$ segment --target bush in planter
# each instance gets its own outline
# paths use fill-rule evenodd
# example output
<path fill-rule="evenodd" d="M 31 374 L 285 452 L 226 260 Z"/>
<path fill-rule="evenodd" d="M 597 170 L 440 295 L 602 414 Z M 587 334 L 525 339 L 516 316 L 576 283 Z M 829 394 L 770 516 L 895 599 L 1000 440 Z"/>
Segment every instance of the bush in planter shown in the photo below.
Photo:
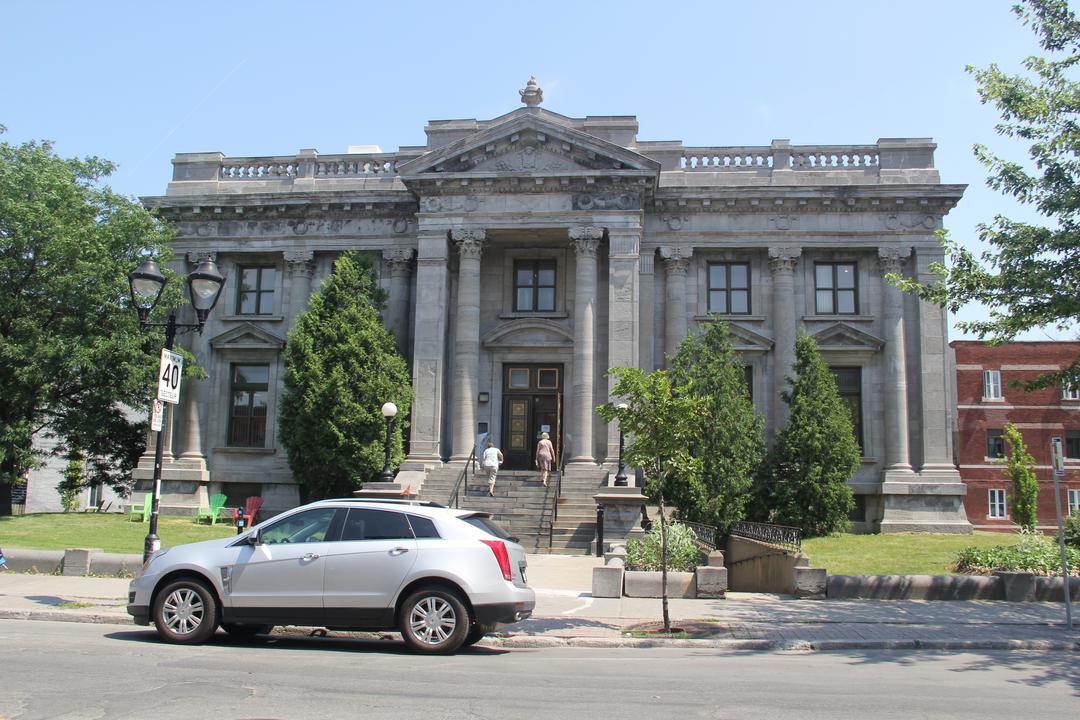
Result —
<path fill-rule="evenodd" d="M 1024 532 L 1021 541 L 1014 545 L 985 548 L 968 547 L 959 553 L 955 567 L 957 572 L 969 574 L 989 575 L 996 571 L 1022 571 L 1045 576 L 1060 574 L 1060 554 L 1056 539 L 1037 533 Z M 1080 575 L 1080 549 L 1069 547 L 1067 559 L 1071 575 Z"/>
<path fill-rule="evenodd" d="M 1065 541 L 1066 545 L 1075 548 L 1080 549 L 1080 512 L 1074 511 L 1072 515 L 1065 519 L 1063 528 Z"/>
<path fill-rule="evenodd" d="M 697 567 L 700 561 L 700 552 L 694 541 L 694 535 L 687 527 L 677 522 L 673 521 L 667 524 L 668 544 L 668 571 L 692 571 Z M 661 571 L 661 535 L 659 522 L 654 522 L 643 540 L 631 539 L 627 543 L 626 566 L 628 570 Z"/>

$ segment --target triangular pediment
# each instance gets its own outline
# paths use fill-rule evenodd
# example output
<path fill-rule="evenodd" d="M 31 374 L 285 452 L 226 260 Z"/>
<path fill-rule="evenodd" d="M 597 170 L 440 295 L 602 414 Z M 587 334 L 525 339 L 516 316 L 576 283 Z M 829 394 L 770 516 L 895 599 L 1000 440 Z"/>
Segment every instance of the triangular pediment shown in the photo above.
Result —
<path fill-rule="evenodd" d="M 266 350 L 279 352 L 285 347 L 285 340 L 280 337 L 249 322 L 245 322 L 210 339 L 211 346 L 217 350 Z"/>
<path fill-rule="evenodd" d="M 541 319 L 519 319 L 500 324 L 484 335 L 481 339 L 482 346 L 489 349 L 536 349 L 569 348 L 573 347 L 573 337 L 566 329 L 553 321 Z"/>
<path fill-rule="evenodd" d="M 774 344 L 772 340 L 754 331 L 718 316 L 713 315 L 706 318 L 698 318 L 703 332 L 707 323 L 721 321 L 727 321 L 727 328 L 733 349 L 741 353 L 762 353 L 771 350 Z"/>
<path fill-rule="evenodd" d="M 855 350 L 878 351 L 884 346 L 884 341 L 879 338 L 845 323 L 839 322 L 822 329 L 813 335 L 815 340 L 822 351 L 835 350 Z"/>
<path fill-rule="evenodd" d="M 594 176 L 600 174 L 657 178 L 660 168 L 658 162 L 608 141 L 552 121 L 542 115 L 521 111 L 509 115 L 505 121 L 449 144 L 399 166 L 398 171 L 403 181 L 439 178 L 456 178 L 464 176 L 565 175 Z"/>

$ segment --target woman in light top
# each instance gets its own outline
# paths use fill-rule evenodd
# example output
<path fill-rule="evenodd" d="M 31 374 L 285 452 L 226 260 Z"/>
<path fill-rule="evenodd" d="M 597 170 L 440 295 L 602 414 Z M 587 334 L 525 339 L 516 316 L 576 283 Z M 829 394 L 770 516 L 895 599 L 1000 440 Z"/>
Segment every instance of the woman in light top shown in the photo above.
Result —
<path fill-rule="evenodd" d="M 543 432 L 540 440 L 537 445 L 535 460 L 536 467 L 542 472 L 542 480 L 544 487 L 548 486 L 549 473 L 555 461 L 555 452 L 547 432 Z"/>
<path fill-rule="evenodd" d="M 494 444 L 493 440 L 488 439 L 481 460 L 481 468 L 487 472 L 488 490 L 488 495 L 493 496 L 496 477 L 500 464 L 504 462 L 504 458 L 501 452 Z"/>

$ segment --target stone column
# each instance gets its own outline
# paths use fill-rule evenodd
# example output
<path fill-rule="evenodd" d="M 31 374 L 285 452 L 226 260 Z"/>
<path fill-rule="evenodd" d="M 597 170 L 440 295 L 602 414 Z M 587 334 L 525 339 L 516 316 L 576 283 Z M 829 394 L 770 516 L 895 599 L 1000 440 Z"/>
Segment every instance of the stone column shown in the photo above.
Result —
<path fill-rule="evenodd" d="M 903 311 L 904 299 L 900 290 L 884 278 L 887 273 L 902 273 L 905 258 L 910 255 L 910 248 L 879 247 L 879 264 L 882 277 L 883 323 L 885 337 L 884 360 L 884 410 L 885 470 L 887 475 L 898 473 L 911 473 L 908 430 L 906 349 Z"/>
<path fill-rule="evenodd" d="M 457 283 L 457 303 L 455 319 L 455 347 L 453 401 L 453 440 L 451 460 L 466 460 L 470 455 L 476 435 L 476 412 L 480 342 L 479 338 L 480 322 L 480 262 L 485 234 L 483 229 L 469 228 L 452 230 L 451 235 L 459 254 L 459 265 Z"/>
<path fill-rule="evenodd" d="M 413 347 L 412 380 L 414 399 L 411 413 L 409 462 L 414 470 L 441 461 L 441 445 L 447 324 L 448 282 L 448 248 L 446 231 L 420 231 L 417 239 L 417 292 L 415 329 Z"/>
<path fill-rule="evenodd" d="M 389 300 L 384 315 L 384 324 L 394 335 L 402 355 L 407 355 L 408 350 L 410 270 L 415 251 L 411 248 L 394 248 L 383 251 L 383 258 L 389 268 L 390 274 Z"/>
<path fill-rule="evenodd" d="M 951 435 L 949 399 L 947 384 L 950 367 L 947 361 L 947 322 L 944 308 L 925 301 L 918 301 L 919 330 L 919 377 L 922 411 L 922 464 L 918 473 L 928 480 L 938 476 L 947 482 L 959 482 L 959 475 L 951 455 Z M 916 280 L 925 284 L 940 281 L 940 276 L 931 270 L 930 264 L 944 261 L 940 254 L 926 255 L 919 253 L 917 257 Z"/>
<path fill-rule="evenodd" d="M 781 397 L 781 391 L 785 389 L 786 377 L 791 373 L 794 362 L 794 346 L 797 331 L 796 308 L 794 293 L 794 271 L 801 253 L 801 248 L 786 246 L 768 247 L 772 280 L 772 316 L 774 337 L 772 410 L 769 425 L 774 436 L 782 429 L 787 419 L 788 407 Z"/>
<path fill-rule="evenodd" d="M 655 249 L 640 253 L 639 265 L 640 301 L 639 317 L 640 321 L 640 340 L 639 359 L 641 369 L 647 373 L 655 369 L 654 355 L 655 351 L 654 339 L 655 327 L 655 290 L 654 271 Z"/>
<path fill-rule="evenodd" d="M 638 281 L 639 273 L 641 226 L 616 228 L 608 227 L 609 253 L 608 293 L 609 297 L 608 320 L 608 368 L 621 367 L 639 367 L 638 313 L 639 305 Z M 619 443 L 618 423 L 607 423 L 606 459 L 617 459 Z M 609 377 L 607 394 L 610 399 L 615 380 Z"/>
<path fill-rule="evenodd" d="M 665 320 L 665 353 L 667 357 L 665 364 L 667 367 L 677 351 L 678 345 L 685 339 L 687 332 L 686 294 L 687 274 L 692 249 L 683 247 L 660 247 L 660 253 L 665 262 L 666 273 Z"/>
<path fill-rule="evenodd" d="M 573 411 L 570 425 L 571 441 L 571 463 L 594 463 L 593 421 L 595 400 L 594 385 L 595 367 L 594 363 L 597 283 L 597 248 L 603 236 L 603 229 L 599 227 L 581 226 L 569 228 L 569 235 L 576 257 L 574 309 L 573 392 Z"/>
<path fill-rule="evenodd" d="M 315 266 L 314 259 L 314 252 L 309 250 L 290 250 L 283 252 L 289 284 L 289 292 L 287 314 L 283 308 L 282 314 L 286 316 L 287 320 L 286 327 L 292 327 L 295 323 L 298 316 L 306 310 L 312 291 L 312 283 Z"/>
<path fill-rule="evenodd" d="M 183 380 L 181 402 L 183 410 L 183 419 L 178 446 L 180 452 L 178 460 L 183 467 L 196 473 L 202 483 L 209 480 L 206 458 L 202 438 L 202 409 L 209 407 L 209 379 L 203 380 L 188 377 Z M 209 346 L 207 336 L 191 333 L 184 338 L 184 346 L 195 355 L 197 364 L 209 371 Z M 200 262 L 208 257 L 206 253 L 188 253 L 189 269 L 194 270 Z M 224 298 L 219 300 L 219 304 L 226 302 Z"/>

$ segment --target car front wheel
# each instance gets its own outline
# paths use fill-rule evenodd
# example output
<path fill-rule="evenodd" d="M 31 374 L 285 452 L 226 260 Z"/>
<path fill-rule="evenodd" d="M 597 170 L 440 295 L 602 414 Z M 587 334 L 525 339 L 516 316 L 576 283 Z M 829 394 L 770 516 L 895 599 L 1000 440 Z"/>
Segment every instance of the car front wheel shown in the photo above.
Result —
<path fill-rule="evenodd" d="M 156 595 L 153 611 L 153 617 L 158 634 L 167 642 L 181 644 L 198 644 L 204 642 L 212 636 L 217 626 L 217 602 L 213 593 L 205 584 L 198 580 L 185 578 L 170 582 Z"/>
<path fill-rule="evenodd" d="M 400 628 L 404 640 L 411 649 L 424 653 L 452 653 L 461 647 L 466 640 L 470 627 L 470 617 L 461 599 L 454 593 L 445 589 L 431 588 L 415 592 L 406 599 L 400 614 Z"/>

